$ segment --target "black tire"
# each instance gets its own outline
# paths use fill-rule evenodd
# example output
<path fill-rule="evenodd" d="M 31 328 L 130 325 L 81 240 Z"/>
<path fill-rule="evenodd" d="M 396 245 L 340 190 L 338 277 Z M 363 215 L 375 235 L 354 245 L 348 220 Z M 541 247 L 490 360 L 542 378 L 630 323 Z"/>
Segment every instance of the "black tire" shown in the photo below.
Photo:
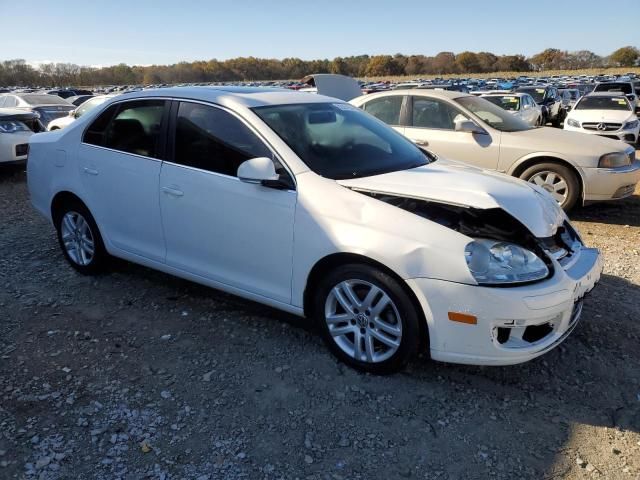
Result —
<path fill-rule="evenodd" d="M 397 280 L 389 275 L 371 266 L 363 264 L 349 264 L 337 268 L 324 277 L 320 282 L 313 297 L 313 315 L 324 341 L 331 352 L 344 363 L 358 370 L 374 374 L 387 374 L 395 372 L 403 368 L 417 353 L 419 348 L 421 329 L 419 324 L 421 317 L 416 310 L 414 304 Z M 345 280 L 357 280 L 366 282 L 382 290 L 392 301 L 399 316 L 397 321 L 401 322 L 401 333 L 399 345 L 393 354 L 388 358 L 377 362 L 361 361 L 346 353 L 337 343 L 331 333 L 325 315 L 325 306 L 329 300 L 329 296 L 333 288 Z M 370 318 L 368 325 L 371 329 L 381 332 L 372 326 L 374 319 Z M 365 328 L 354 327 L 362 332 Z M 350 320 L 351 324 L 356 325 L 355 320 Z M 384 348 L 381 343 L 377 346 Z M 392 314 L 394 321 L 396 317 Z"/>
<path fill-rule="evenodd" d="M 109 256 L 106 250 L 99 230 L 93 217 L 85 205 L 80 200 L 67 200 L 56 208 L 54 212 L 53 219 L 57 234 L 58 241 L 64 257 L 73 268 L 83 275 L 95 275 L 104 271 Z M 67 250 L 63 236 L 63 229 L 62 224 L 65 217 L 68 213 L 80 215 L 85 220 L 93 241 L 93 248 L 94 252 L 90 260 L 85 264 L 81 264 L 74 260 Z"/>
<path fill-rule="evenodd" d="M 567 188 L 566 199 L 560 205 L 567 213 L 574 207 L 580 198 L 581 193 L 580 184 L 578 177 L 570 168 L 559 163 L 549 162 L 544 162 L 535 164 L 525 170 L 520 174 L 520 178 L 529 182 L 537 175 L 546 172 L 553 172 L 566 183 Z"/>

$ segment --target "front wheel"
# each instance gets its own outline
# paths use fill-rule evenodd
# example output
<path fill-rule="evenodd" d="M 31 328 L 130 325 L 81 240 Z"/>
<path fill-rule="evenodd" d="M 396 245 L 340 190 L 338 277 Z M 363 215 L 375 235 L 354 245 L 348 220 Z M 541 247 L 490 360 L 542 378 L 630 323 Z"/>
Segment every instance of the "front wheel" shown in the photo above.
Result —
<path fill-rule="evenodd" d="M 537 185 L 548 191 L 566 212 L 570 211 L 575 205 L 579 199 L 580 195 L 580 188 L 579 181 L 575 173 L 566 166 L 556 163 L 540 163 L 527 168 L 520 176 L 520 178 Z"/>
<path fill-rule="evenodd" d="M 413 303 L 397 280 L 383 272 L 368 265 L 353 264 L 339 267 L 321 281 L 314 300 L 314 314 L 324 340 L 328 347 L 340 360 L 356 369 L 376 374 L 385 374 L 399 370 L 417 353 L 420 341 L 419 317 Z"/>
<path fill-rule="evenodd" d="M 57 232 L 58 240 L 64 256 L 74 269 L 83 274 L 87 275 L 96 274 L 103 270 L 105 261 L 108 256 L 98 228 L 89 210 L 79 201 L 68 201 L 56 209 L 54 213 L 54 222 Z"/>

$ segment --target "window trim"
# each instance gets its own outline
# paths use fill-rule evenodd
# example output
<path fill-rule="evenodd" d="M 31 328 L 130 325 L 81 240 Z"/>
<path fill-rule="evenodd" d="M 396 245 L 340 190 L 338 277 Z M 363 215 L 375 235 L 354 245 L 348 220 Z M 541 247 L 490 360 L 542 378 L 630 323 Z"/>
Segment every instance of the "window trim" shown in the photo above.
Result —
<path fill-rule="evenodd" d="M 265 146 L 283 167 L 286 171 L 293 183 L 294 189 L 287 189 L 284 191 L 297 191 L 297 181 L 291 170 L 268 140 L 249 122 L 235 111 L 218 104 L 210 102 L 192 99 L 178 98 L 172 98 L 171 101 L 170 115 L 168 123 L 168 127 L 166 147 L 166 154 L 163 162 L 176 166 L 240 181 L 239 177 L 181 164 L 176 162 L 174 157 L 175 151 L 175 138 L 177 119 L 180 103 L 194 103 L 221 110 L 233 116 L 252 132 Z"/>
<path fill-rule="evenodd" d="M 80 144 L 117 153 L 160 162 L 164 161 L 166 154 L 168 127 L 168 119 L 169 109 L 171 102 L 169 98 L 157 97 L 140 97 L 132 99 L 124 99 L 109 103 L 93 118 L 83 130 Z M 145 100 L 161 100 L 165 102 L 161 123 L 160 134 L 158 149 L 158 158 L 136 154 L 94 144 L 84 142 L 85 136 L 89 128 L 98 118 L 101 115 L 114 105 L 117 105 L 108 121 L 109 125 L 120 112 L 124 103 L 140 101 Z"/>

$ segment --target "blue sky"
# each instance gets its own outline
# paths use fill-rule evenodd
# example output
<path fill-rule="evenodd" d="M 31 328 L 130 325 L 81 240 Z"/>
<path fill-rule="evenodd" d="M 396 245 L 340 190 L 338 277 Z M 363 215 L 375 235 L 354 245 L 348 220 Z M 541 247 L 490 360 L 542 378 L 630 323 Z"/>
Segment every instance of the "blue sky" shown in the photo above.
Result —
<path fill-rule="evenodd" d="M 364 54 L 391 54 L 396 53 L 433 55 L 440 51 L 489 51 L 499 54 L 523 53 L 529 55 L 550 47 L 572 50 L 588 49 L 604 56 L 622 45 L 640 45 L 640 0 L 618 0 L 608 8 L 601 0 L 581 0 L 574 2 L 535 0 L 509 2 L 400 0 L 268 0 L 262 1 L 242 0 L 210 1 L 184 0 L 102 0 L 28 1 L 0 0 L 0 16 L 5 18 L 1 23 L 0 60 L 22 58 L 30 62 L 60 61 L 88 65 L 110 65 L 122 62 L 141 65 L 250 56 L 271 58 L 298 57 L 307 59 Z"/>

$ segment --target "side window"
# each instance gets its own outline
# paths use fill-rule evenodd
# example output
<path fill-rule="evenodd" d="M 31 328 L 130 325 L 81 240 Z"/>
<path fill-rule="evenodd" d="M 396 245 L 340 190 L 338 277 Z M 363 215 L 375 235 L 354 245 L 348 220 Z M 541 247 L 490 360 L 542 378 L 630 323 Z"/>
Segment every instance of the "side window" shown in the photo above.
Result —
<path fill-rule="evenodd" d="M 16 107 L 17 105 L 17 101 L 15 97 L 11 96 L 7 96 L 3 105 L 3 108 L 9 108 Z"/>
<path fill-rule="evenodd" d="M 182 102 L 179 107 L 176 122 L 174 162 L 183 165 L 235 177 L 240 164 L 249 159 L 257 157 L 265 157 L 272 158 L 272 153 L 256 135 L 243 123 L 233 115 L 219 108 L 187 102 Z"/>
<path fill-rule="evenodd" d="M 469 120 L 462 114 L 456 109 L 446 103 L 436 99 L 425 97 L 413 97 L 413 104 L 412 125 L 415 127 L 454 130 L 456 121 L 461 120 Z"/>
<path fill-rule="evenodd" d="M 394 96 L 386 96 L 372 100 L 364 104 L 364 110 L 368 113 L 374 116 L 380 120 L 390 125 L 400 125 L 400 116 L 403 96 L 399 95 Z"/>
<path fill-rule="evenodd" d="M 108 125 L 104 134 L 104 146 L 119 151 L 150 157 L 159 158 L 159 147 L 160 133 L 165 103 L 163 100 L 137 100 L 120 104 L 120 108 L 113 119 Z"/>
<path fill-rule="evenodd" d="M 109 107 L 96 118 L 90 125 L 84 133 L 83 142 L 89 144 L 100 146 L 105 146 L 105 133 L 111 119 L 119 107 L 117 104 Z"/>

